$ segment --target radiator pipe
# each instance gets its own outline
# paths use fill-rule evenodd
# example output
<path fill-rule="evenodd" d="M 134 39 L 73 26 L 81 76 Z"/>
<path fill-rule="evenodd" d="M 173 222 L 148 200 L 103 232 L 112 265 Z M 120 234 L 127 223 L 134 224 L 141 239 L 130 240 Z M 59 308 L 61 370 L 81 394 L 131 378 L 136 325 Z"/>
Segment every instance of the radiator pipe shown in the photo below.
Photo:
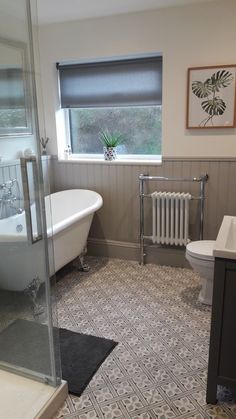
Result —
<path fill-rule="evenodd" d="M 205 196 L 205 185 L 209 177 L 208 174 L 206 174 L 200 176 L 200 215 L 200 226 L 199 239 L 202 240 L 203 240 L 204 227 L 204 214 Z"/>
<path fill-rule="evenodd" d="M 141 174 L 139 178 L 140 179 L 139 186 L 140 207 L 140 238 L 139 236 L 140 242 L 140 265 L 144 265 L 144 255 L 145 257 L 144 250 L 144 180 L 142 177 L 147 175 L 145 175 Z"/>

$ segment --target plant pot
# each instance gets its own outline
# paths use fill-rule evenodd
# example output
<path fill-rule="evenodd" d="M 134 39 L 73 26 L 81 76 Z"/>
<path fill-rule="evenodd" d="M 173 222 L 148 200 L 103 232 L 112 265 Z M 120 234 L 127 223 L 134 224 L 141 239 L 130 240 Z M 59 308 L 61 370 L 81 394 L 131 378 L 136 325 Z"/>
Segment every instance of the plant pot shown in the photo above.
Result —
<path fill-rule="evenodd" d="M 111 161 L 116 159 L 116 147 L 103 147 L 104 157 L 105 160 L 107 161 Z"/>

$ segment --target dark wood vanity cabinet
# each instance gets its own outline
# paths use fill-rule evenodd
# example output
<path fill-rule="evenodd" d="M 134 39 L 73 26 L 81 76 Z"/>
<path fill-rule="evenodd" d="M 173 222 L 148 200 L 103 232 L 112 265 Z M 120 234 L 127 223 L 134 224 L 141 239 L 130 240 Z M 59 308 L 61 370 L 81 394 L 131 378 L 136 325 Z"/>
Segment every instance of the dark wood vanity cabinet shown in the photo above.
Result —
<path fill-rule="evenodd" d="M 215 404 L 217 401 L 217 385 L 221 385 L 232 388 L 236 386 L 236 260 L 216 258 L 215 260 L 214 283 L 212 313 L 209 357 L 207 387 L 207 392 L 206 399 L 207 403 Z"/>

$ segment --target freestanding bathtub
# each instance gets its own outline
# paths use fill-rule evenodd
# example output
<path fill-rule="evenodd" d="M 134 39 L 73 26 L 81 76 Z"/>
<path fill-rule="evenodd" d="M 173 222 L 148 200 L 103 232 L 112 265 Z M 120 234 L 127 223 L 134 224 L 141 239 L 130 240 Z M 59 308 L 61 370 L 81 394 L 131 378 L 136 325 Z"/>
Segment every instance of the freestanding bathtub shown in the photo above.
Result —
<path fill-rule="evenodd" d="M 103 202 L 102 197 L 97 193 L 93 191 L 80 189 L 73 189 L 54 193 L 45 198 L 45 202 L 47 223 L 47 235 L 49 240 L 49 246 L 53 245 L 54 257 L 54 265 L 51 260 L 50 269 L 50 275 L 57 271 L 65 265 L 83 253 L 86 246 L 88 236 L 94 213 L 102 206 Z M 33 245 L 29 245 L 27 239 L 26 229 L 25 212 L 5 219 L 0 220 L 0 289 L 16 291 L 22 291 L 26 289 L 36 276 L 44 283 L 46 273 L 44 263 L 44 245 L 42 241 L 37 242 Z M 35 223 L 35 212 L 33 205 L 32 210 L 33 232 Z"/>

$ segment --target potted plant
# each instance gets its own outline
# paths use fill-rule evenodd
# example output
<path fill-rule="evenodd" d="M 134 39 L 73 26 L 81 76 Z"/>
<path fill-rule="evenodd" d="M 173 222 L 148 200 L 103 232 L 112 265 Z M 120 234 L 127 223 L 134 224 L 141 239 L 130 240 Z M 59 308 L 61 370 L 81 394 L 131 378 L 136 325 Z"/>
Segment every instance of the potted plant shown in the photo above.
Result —
<path fill-rule="evenodd" d="M 111 132 L 108 130 L 104 130 L 106 131 L 101 131 L 99 135 L 99 138 L 103 145 L 104 159 L 109 161 L 117 159 L 116 158 L 116 147 L 122 143 L 124 142 L 124 138 L 122 134 Z"/>
<path fill-rule="evenodd" d="M 47 136 L 46 139 L 42 137 L 40 140 L 40 141 L 42 148 L 42 155 L 47 155 L 47 151 L 46 147 L 47 149 L 47 144 L 49 140 L 49 139 Z"/>

